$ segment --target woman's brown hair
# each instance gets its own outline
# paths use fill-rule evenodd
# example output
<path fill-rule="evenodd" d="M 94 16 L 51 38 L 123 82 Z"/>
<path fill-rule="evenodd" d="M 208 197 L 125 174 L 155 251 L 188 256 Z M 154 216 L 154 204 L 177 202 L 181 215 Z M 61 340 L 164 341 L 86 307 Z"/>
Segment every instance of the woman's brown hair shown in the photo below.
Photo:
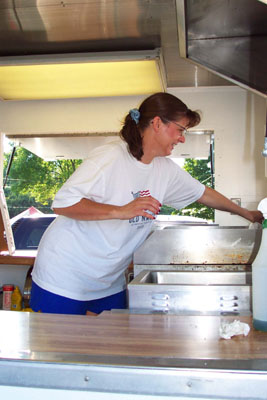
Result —
<path fill-rule="evenodd" d="M 127 142 L 130 152 L 137 160 L 141 160 L 143 154 L 142 141 L 142 137 L 141 133 L 148 127 L 151 120 L 157 116 L 161 118 L 163 122 L 168 121 L 176 121 L 184 117 L 187 117 L 189 121 L 187 127 L 192 127 L 196 125 L 200 122 L 200 116 L 198 112 L 190 110 L 180 99 L 169 93 L 160 92 L 150 96 L 143 101 L 138 110 L 134 110 L 138 117 L 133 118 L 130 112 L 126 115 L 123 126 L 120 132 L 120 136 Z"/>

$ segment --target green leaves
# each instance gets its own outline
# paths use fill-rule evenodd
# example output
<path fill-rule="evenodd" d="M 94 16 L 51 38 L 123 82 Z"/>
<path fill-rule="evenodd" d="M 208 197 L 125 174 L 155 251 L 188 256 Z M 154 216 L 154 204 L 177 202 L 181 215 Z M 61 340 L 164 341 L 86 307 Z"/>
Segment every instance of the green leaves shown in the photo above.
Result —
<path fill-rule="evenodd" d="M 22 147 L 17 147 L 5 188 L 5 194 L 9 211 L 10 217 L 12 217 L 31 206 L 34 206 L 41 211 L 48 213 L 52 212 L 50 208 L 53 200 L 56 193 L 63 184 L 81 163 L 83 160 L 59 160 L 48 162 L 35 155 Z M 4 169 L 4 177 L 9 158 L 9 154 L 5 154 Z"/>
<path fill-rule="evenodd" d="M 210 158 L 208 159 L 186 159 L 183 168 L 192 176 L 202 183 L 206 186 L 212 187 L 212 178 L 210 166 Z M 181 210 L 174 211 L 174 214 L 192 216 L 214 221 L 214 210 L 201 204 L 197 202 L 195 202 Z"/>
<path fill-rule="evenodd" d="M 212 187 L 212 178 L 210 166 L 210 158 L 202 160 L 194 159 L 186 159 L 183 168 L 192 176 L 198 180 L 206 186 Z M 180 210 L 177 210 L 167 205 L 162 206 L 160 214 L 167 215 L 172 215 L 191 216 L 205 219 L 214 221 L 214 210 L 201 204 L 195 202 Z"/>
<path fill-rule="evenodd" d="M 51 213 L 51 205 L 56 193 L 63 184 L 72 174 L 83 160 L 58 160 L 49 162 L 45 161 L 22 147 L 17 147 L 5 189 L 5 193 L 10 216 L 11 218 L 31 206 L 34 206 L 44 213 Z M 160 214 L 173 214 L 198 217 L 210 220 L 214 220 L 214 210 L 195 202 L 181 210 L 177 210 L 167 205 L 162 206 Z M 211 186 L 211 181 L 210 160 L 185 159 L 184 169 L 201 182 L 207 186 Z M 5 154 L 4 169 L 4 176 L 7 167 L 10 154 Z"/>

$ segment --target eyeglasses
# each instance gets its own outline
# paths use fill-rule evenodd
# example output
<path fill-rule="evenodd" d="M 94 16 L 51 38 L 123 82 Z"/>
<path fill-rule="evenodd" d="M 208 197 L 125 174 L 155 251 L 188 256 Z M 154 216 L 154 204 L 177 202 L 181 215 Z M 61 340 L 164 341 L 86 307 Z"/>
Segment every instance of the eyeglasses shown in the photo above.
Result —
<path fill-rule="evenodd" d="M 181 130 L 182 131 L 182 135 L 186 134 L 188 131 L 185 127 L 176 122 L 165 119 L 164 119 L 166 122 L 173 123 L 178 126 Z"/>

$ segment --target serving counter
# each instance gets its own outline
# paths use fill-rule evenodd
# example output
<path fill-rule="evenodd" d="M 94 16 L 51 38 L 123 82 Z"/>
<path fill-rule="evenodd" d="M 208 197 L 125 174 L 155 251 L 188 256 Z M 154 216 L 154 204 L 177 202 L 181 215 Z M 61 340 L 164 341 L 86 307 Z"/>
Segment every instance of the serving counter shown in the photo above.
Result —
<path fill-rule="evenodd" d="M 98 316 L 82 316 L 0 311 L 0 394 L 1 398 L 38 399 L 82 399 L 169 399 L 267 399 L 267 333 L 255 331 L 252 326 L 251 313 L 251 263 L 259 245 L 262 231 L 242 228 L 198 227 L 177 227 L 173 229 L 156 230 L 152 233 L 134 255 L 134 278 L 128 285 L 129 309 L 102 313 Z M 219 337 L 219 325 L 224 321 L 232 321 L 236 319 L 251 325 L 248 336 L 235 336 L 227 341 Z"/>
<path fill-rule="evenodd" d="M 249 324 L 251 328 L 248 336 L 236 336 L 229 340 L 220 339 L 219 327 L 222 320 L 231 321 L 237 317 L 230 316 L 135 315 L 127 312 L 123 313 L 103 312 L 98 317 L 0 311 L 0 394 L 18 394 L 22 400 L 26 389 L 27 399 L 45 396 L 59 399 L 59 393 L 63 392 L 65 400 L 75 395 L 78 399 L 112 399 L 113 394 L 116 399 L 144 398 L 149 399 L 170 398 L 227 399 L 266 399 L 267 389 L 267 333 L 255 331 L 251 324 L 251 317 L 243 316 L 238 319 Z"/>

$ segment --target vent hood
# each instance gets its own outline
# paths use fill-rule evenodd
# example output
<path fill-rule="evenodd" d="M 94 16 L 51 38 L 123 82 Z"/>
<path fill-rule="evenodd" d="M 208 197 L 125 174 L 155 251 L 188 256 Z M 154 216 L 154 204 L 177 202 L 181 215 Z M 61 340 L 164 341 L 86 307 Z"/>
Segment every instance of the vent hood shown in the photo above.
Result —
<path fill-rule="evenodd" d="M 267 6 L 266 1 L 250 0 L 204 0 L 198 1 L 192 0 L 177 1 L 180 55 L 193 62 L 197 65 L 200 65 L 232 82 L 266 97 L 267 93 Z"/>
<path fill-rule="evenodd" d="M 266 80 L 266 57 L 267 6 L 264 1 L 256 0 L 114 0 L 105 1 L 84 0 L 2 0 L 0 6 L 0 24 L 1 28 L 0 45 L 0 65 L 15 57 L 50 57 L 57 55 L 109 52 L 142 51 L 161 49 L 166 71 L 167 87 L 213 86 L 235 84 L 243 85 L 265 96 L 267 87 Z M 66 80 L 71 78 L 71 74 L 66 73 Z"/>

